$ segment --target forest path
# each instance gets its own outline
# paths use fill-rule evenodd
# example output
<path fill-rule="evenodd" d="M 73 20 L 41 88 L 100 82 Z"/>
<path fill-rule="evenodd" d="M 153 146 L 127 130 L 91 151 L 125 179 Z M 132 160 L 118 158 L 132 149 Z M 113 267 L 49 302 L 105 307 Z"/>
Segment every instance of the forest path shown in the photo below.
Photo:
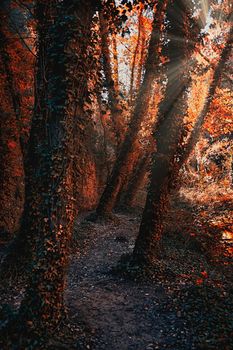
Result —
<path fill-rule="evenodd" d="M 183 322 L 179 314 L 171 305 L 171 297 L 168 290 L 163 287 L 161 282 L 156 283 L 144 282 L 135 282 L 111 273 L 111 268 L 116 265 L 121 255 L 132 251 L 136 234 L 140 223 L 140 218 L 135 215 L 125 215 L 117 214 L 117 222 L 103 224 L 86 222 L 78 223 L 76 228 L 77 244 L 70 268 L 68 288 L 66 296 L 68 304 L 74 318 L 85 320 L 85 324 L 93 333 L 94 340 L 88 349 L 99 350 L 119 350 L 170 349 L 174 350 L 191 349 L 187 344 L 187 348 L 181 340 L 185 334 Z"/>

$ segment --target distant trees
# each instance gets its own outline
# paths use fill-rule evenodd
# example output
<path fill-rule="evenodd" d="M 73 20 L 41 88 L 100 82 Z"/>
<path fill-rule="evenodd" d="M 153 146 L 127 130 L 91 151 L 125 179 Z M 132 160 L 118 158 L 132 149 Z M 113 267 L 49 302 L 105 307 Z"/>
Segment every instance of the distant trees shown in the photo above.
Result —
<path fill-rule="evenodd" d="M 180 169 L 187 160 L 190 154 L 193 150 L 195 146 L 199 139 L 203 126 L 207 120 L 211 105 L 216 95 L 216 90 L 219 85 L 221 79 L 224 72 L 224 67 L 228 61 L 231 55 L 232 50 L 232 46 L 233 38 L 232 40 L 233 32 L 233 28 L 231 23 L 231 25 L 226 41 L 222 50 L 217 64 L 214 68 L 214 70 L 212 78 L 205 101 L 200 113 L 197 117 L 189 138 L 187 142 L 184 144 L 180 153 L 179 165 L 178 169 Z M 232 136 L 232 132 L 221 135 L 219 138 L 221 141 L 221 136 L 229 139 L 229 141 Z M 216 125 L 217 120 L 215 120 Z"/>
<path fill-rule="evenodd" d="M 135 145 L 140 127 L 149 107 L 149 103 L 152 96 L 151 95 L 155 81 L 158 75 L 158 69 L 160 61 L 159 57 L 160 37 L 159 32 L 160 34 L 163 27 L 165 10 L 167 2 L 165 1 L 162 3 L 158 2 L 154 16 L 153 25 L 146 63 L 145 64 L 145 72 L 143 81 L 135 103 L 127 133 L 113 168 L 112 173 L 105 189 L 100 199 L 96 212 L 97 217 L 102 216 L 109 215 L 112 211 L 116 202 L 119 191 L 132 170 L 132 166 L 134 157 Z"/>

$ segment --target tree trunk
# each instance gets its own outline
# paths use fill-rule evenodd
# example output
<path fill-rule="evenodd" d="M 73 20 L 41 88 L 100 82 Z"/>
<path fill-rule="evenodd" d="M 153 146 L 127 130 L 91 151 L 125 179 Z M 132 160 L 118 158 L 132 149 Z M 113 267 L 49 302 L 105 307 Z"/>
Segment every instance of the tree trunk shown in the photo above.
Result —
<path fill-rule="evenodd" d="M 108 183 L 102 195 L 96 211 L 97 217 L 107 215 L 111 213 L 115 204 L 119 191 L 125 179 L 131 171 L 133 160 L 135 156 L 134 153 L 135 145 L 137 141 L 137 135 L 140 129 L 140 127 L 148 108 L 151 95 L 152 88 L 157 77 L 157 71 L 159 63 L 159 52 L 160 39 L 158 33 L 160 33 L 163 25 L 164 17 L 164 13 L 166 6 L 166 1 L 162 3 L 159 3 L 154 17 L 153 26 L 145 68 L 145 75 L 136 102 L 135 108 L 133 112 L 127 134 L 121 148 Z"/>
<path fill-rule="evenodd" d="M 181 135 L 181 128 L 183 125 L 184 112 L 187 107 L 187 95 L 186 91 L 190 80 L 187 67 L 187 62 L 195 47 L 195 39 L 191 41 L 188 40 L 188 35 L 192 30 L 188 7 L 184 5 L 182 1 L 177 1 L 168 5 L 167 16 L 167 35 L 170 39 L 164 51 L 169 60 L 165 65 L 168 80 L 165 95 L 159 107 L 159 113 L 155 135 L 157 146 L 157 150 L 153 157 L 151 179 L 141 223 L 138 237 L 137 237 L 133 254 L 133 259 L 139 263 L 152 264 L 155 258 L 158 258 L 161 252 L 161 238 L 163 230 L 163 221 L 168 209 L 170 178 L 175 169 L 176 163 L 175 157 L 177 148 Z M 177 76 L 174 77 L 174 67 L 177 67 Z M 178 36 L 178 42 L 174 39 Z M 177 17 L 181 19 L 178 22 Z"/>
<path fill-rule="evenodd" d="M 106 19 L 107 15 L 105 13 L 103 8 L 99 15 L 100 27 L 101 45 L 103 61 L 103 68 L 108 94 L 108 98 L 109 106 L 111 113 L 112 120 L 114 132 L 116 140 L 116 145 L 118 150 L 123 138 L 122 128 L 121 113 L 121 106 L 120 108 L 117 86 L 114 80 L 113 73 L 111 65 L 110 44 L 110 40 L 108 32 L 109 30 L 108 20 Z"/>
<path fill-rule="evenodd" d="M 140 6 L 138 16 L 138 31 L 137 40 L 133 56 L 132 63 L 131 73 L 130 82 L 129 97 L 130 105 L 132 106 L 134 94 L 134 83 L 135 77 L 136 61 L 138 54 L 140 44 L 142 28 L 142 14 L 144 5 L 141 3 L 138 5 Z"/>
<path fill-rule="evenodd" d="M 141 21 L 141 35 L 140 50 L 140 54 L 139 58 L 137 74 L 136 83 L 136 92 L 138 93 L 141 84 L 142 78 L 143 67 L 145 62 L 146 41 L 146 37 L 144 24 L 142 18 Z"/>
<path fill-rule="evenodd" d="M 59 119 L 59 107 L 62 111 L 61 103 L 68 104 L 64 99 L 69 99 L 69 111 L 65 112 L 73 117 L 72 127 L 70 139 L 74 137 L 81 137 L 80 134 L 74 135 L 83 123 L 83 103 L 87 94 L 87 87 L 85 74 L 90 68 L 86 50 L 88 41 L 90 34 L 91 18 L 94 11 L 90 5 L 91 1 L 86 2 L 80 1 L 80 6 L 79 11 L 74 13 L 75 19 L 72 23 L 73 29 L 69 29 L 68 19 L 72 17 L 68 12 L 67 23 L 64 21 L 64 26 L 67 24 L 67 35 L 73 31 L 79 39 L 72 40 L 72 44 L 71 51 L 76 53 L 70 54 L 69 70 L 65 68 L 65 63 L 61 64 L 54 64 L 49 52 L 53 50 L 60 60 L 66 62 L 68 54 L 62 51 L 69 44 L 62 41 L 63 37 L 60 38 L 61 51 L 55 51 L 56 47 L 52 47 L 52 38 L 49 37 L 50 24 L 53 15 L 52 10 L 56 12 L 56 8 L 50 4 L 46 5 L 45 1 L 38 1 L 38 8 L 44 11 L 44 15 L 39 13 L 40 19 L 39 30 L 38 54 L 36 68 L 36 87 L 34 115 L 31 130 L 26 160 L 25 177 L 25 201 L 20 230 L 15 239 L 9 247 L 8 252 L 3 261 L 1 268 L 3 274 L 10 272 L 12 268 L 18 270 L 24 270 L 32 260 L 33 253 L 35 249 L 35 239 L 37 231 L 38 214 L 42 211 L 37 207 L 43 203 L 42 193 L 45 197 L 43 201 L 47 201 L 42 181 L 42 175 L 50 176 L 45 173 L 45 169 L 38 169 L 38 166 L 45 167 L 46 158 L 45 160 L 46 147 L 52 142 L 53 138 L 58 139 L 62 137 L 60 127 L 58 128 L 57 135 L 50 135 L 47 124 L 48 115 L 52 115 L 51 116 L 51 123 L 55 123 L 53 120 L 56 116 L 52 116 L 56 112 Z M 58 165 L 55 155 L 53 153 L 47 163 L 51 162 L 50 166 L 56 166 L 60 168 L 61 176 L 56 180 L 63 179 L 63 172 L 67 169 L 64 155 L 58 155 L 59 159 Z M 69 80 L 70 85 L 66 87 L 64 81 L 65 75 L 70 74 Z M 63 101 L 55 96 L 55 90 L 60 97 L 62 91 L 64 92 Z M 62 30 L 62 23 L 57 19 L 58 30 Z M 67 89 L 72 92 L 72 99 L 66 92 Z M 56 170 L 51 170 L 55 180 Z M 83 141 L 75 141 L 75 147 Z M 68 1 L 72 8 L 74 8 L 72 1 Z M 58 141 L 58 145 L 62 144 L 62 140 Z M 64 10 L 64 15 L 70 10 Z M 48 97 L 53 94 L 53 99 Z M 49 78 L 52 83 L 48 84 Z M 61 81 L 61 85 L 57 82 Z M 61 121 L 61 125 L 65 121 Z"/>
<path fill-rule="evenodd" d="M 20 137 L 19 122 L 21 113 L 20 112 L 20 98 L 16 87 L 11 64 L 11 57 L 9 53 L 9 42 L 7 33 L 5 32 L 7 28 L 7 16 L 5 13 L 4 5 L 0 5 L 0 77 L 1 83 L 0 88 L 1 92 L 0 103 L 0 111 L 1 115 L 0 120 L 0 161 L 1 165 L 0 178 L 0 231 L 1 239 L 9 240 L 18 228 L 19 221 L 23 205 L 24 190 L 23 189 L 23 178 L 24 174 L 23 167 L 23 159 L 22 150 L 20 142 Z M 5 23 L 5 28 L 3 27 L 3 23 Z"/>
<path fill-rule="evenodd" d="M 116 35 L 114 32 L 112 35 L 112 39 L 113 57 L 113 66 L 114 78 L 114 82 L 115 88 L 117 93 L 119 93 L 119 76 L 118 59 L 118 55 L 117 42 Z"/>
<path fill-rule="evenodd" d="M 184 135 L 181 133 L 179 142 L 176 143 L 176 148 L 170 155 L 169 153 L 157 152 L 154 157 L 152 172 L 151 182 L 140 228 L 138 237 L 136 241 L 133 255 L 135 260 L 134 261 L 152 264 L 154 259 L 158 258 L 161 252 L 161 239 L 163 231 L 163 220 L 168 208 L 169 193 L 176 183 L 180 169 L 188 157 L 196 143 L 202 126 L 209 109 L 212 100 L 213 100 L 216 88 L 219 82 L 224 65 L 229 57 L 231 52 L 232 44 L 233 28 L 231 27 L 226 44 L 222 52 L 218 63 L 214 73 L 212 82 L 209 88 L 208 94 L 205 103 L 201 112 L 197 119 L 186 146 L 182 147 Z M 158 139 L 161 143 L 160 149 L 164 142 L 160 140 L 161 135 L 165 135 L 165 133 L 158 133 Z M 166 132 L 166 140 L 171 140 Z M 153 191 L 156 187 L 156 191 L 154 194 Z"/>
<path fill-rule="evenodd" d="M 73 52 L 73 44 L 75 40 L 79 47 L 79 38 L 85 38 L 86 33 L 82 25 L 82 16 L 88 12 L 90 20 L 94 11 L 91 1 L 85 1 L 62 3 L 55 6 L 44 0 L 38 0 L 36 10 L 36 15 L 38 22 L 38 49 L 37 72 L 37 94 L 30 138 L 28 165 L 29 171 L 26 178 L 27 196 L 27 214 L 30 218 L 28 230 L 34 235 L 35 251 L 33 265 L 33 269 L 27 289 L 19 311 L 19 317 L 23 331 L 30 332 L 30 336 L 38 336 L 42 332 L 50 332 L 60 321 L 64 313 L 63 293 L 65 285 L 65 278 L 68 261 L 68 249 L 73 229 L 74 215 L 73 186 L 73 138 L 72 138 L 74 118 L 79 117 L 76 113 L 77 109 L 76 102 L 69 93 L 75 88 L 79 90 L 83 87 L 74 83 L 73 68 L 79 66 L 82 73 L 84 62 L 78 51 L 76 56 Z M 20 344 L 23 349 L 24 343 Z M 74 66 L 70 66 L 71 61 Z"/>
<path fill-rule="evenodd" d="M 33 251 L 33 270 L 26 293 L 19 310 L 19 316 L 24 326 L 32 330 L 50 327 L 60 320 L 63 309 L 63 297 L 65 270 L 67 266 L 68 246 L 72 231 L 74 215 L 73 211 L 72 164 L 71 158 L 73 145 L 71 140 L 72 126 L 72 117 L 67 108 L 66 103 L 68 97 L 69 81 L 65 79 L 67 75 L 67 61 L 66 44 L 70 39 L 70 32 L 62 20 L 63 16 L 57 14 L 61 11 L 42 0 L 37 2 L 36 10 L 38 41 L 38 57 L 36 67 L 36 84 L 37 90 L 28 151 L 26 181 L 26 199 L 20 236 L 18 238 L 24 245 L 25 252 L 31 256 Z M 52 24 L 52 14 L 54 18 L 54 24 Z M 65 34 L 61 36 L 63 30 Z"/>
<path fill-rule="evenodd" d="M 134 172 L 133 170 L 132 176 L 127 186 L 127 187 L 122 196 L 121 202 L 123 206 L 127 208 L 133 206 L 135 201 L 135 198 L 141 185 L 143 182 L 147 172 L 149 163 L 150 161 L 150 154 L 143 154 L 141 160 L 140 158 L 138 165 L 137 163 Z"/>

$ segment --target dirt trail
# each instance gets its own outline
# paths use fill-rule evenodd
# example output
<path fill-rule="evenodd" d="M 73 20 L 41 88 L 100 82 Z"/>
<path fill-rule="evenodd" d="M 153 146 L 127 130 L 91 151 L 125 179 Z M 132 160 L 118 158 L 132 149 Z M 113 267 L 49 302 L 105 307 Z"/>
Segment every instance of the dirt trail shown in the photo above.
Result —
<path fill-rule="evenodd" d="M 195 225 L 195 219 L 203 210 L 196 213 L 194 219 L 191 211 L 187 211 L 182 206 L 171 211 L 166 221 L 166 233 L 163 239 L 163 244 L 165 253 L 163 259 L 159 260 L 153 268 L 153 272 L 149 279 L 142 281 L 135 281 L 112 272 L 112 268 L 116 266 L 121 256 L 132 251 L 140 222 L 140 216 L 135 213 L 130 215 L 117 214 L 115 222 L 105 223 L 91 223 L 84 220 L 84 216 L 80 217 L 75 229 L 70 269 L 68 275 L 68 283 L 65 294 L 67 304 L 69 311 L 69 318 L 56 332 L 40 350 L 44 349 L 53 350 L 87 350 L 163 350 L 167 349 L 174 350 L 233 350 L 232 333 L 233 297 L 232 274 L 232 258 L 228 253 L 221 263 L 221 259 L 215 260 L 213 265 L 203 252 L 200 245 L 187 232 L 206 232 L 206 226 L 213 221 L 208 220 L 204 226 Z M 0 294 L 1 303 L 9 305 L 14 309 L 18 308 L 23 297 L 25 288 L 24 281 L 16 283 L 13 279 L 1 285 Z M 228 214 L 222 220 L 224 225 L 228 222 Z M 211 213 L 203 217 L 211 220 Z"/>
<path fill-rule="evenodd" d="M 139 219 L 134 216 L 117 215 L 117 223 L 97 224 L 86 222 L 79 224 L 77 228 L 78 242 L 77 252 L 72 261 L 69 276 L 69 285 L 66 297 L 74 318 L 82 318 L 94 334 L 95 342 L 89 347 L 93 349 L 116 350 L 171 349 L 175 350 L 192 349 L 185 343 L 188 339 L 187 333 L 185 336 L 184 324 L 176 310 L 172 309 L 169 293 L 161 284 L 139 283 L 122 278 L 111 273 L 111 268 L 115 266 L 121 255 L 132 251 L 135 235 L 138 231 Z"/>

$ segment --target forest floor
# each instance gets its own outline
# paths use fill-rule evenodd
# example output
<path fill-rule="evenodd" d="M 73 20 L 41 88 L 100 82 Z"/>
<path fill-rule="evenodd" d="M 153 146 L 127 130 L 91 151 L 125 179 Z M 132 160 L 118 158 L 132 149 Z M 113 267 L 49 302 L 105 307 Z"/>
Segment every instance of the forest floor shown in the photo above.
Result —
<path fill-rule="evenodd" d="M 82 219 L 77 223 L 75 244 L 73 249 L 77 252 L 73 257 L 69 276 L 69 285 L 66 296 L 69 307 L 75 317 L 83 319 L 87 327 L 92 333 L 92 340 L 89 345 L 89 349 L 108 350 L 135 350 L 170 349 L 175 350 L 190 349 L 233 349 L 233 342 L 231 337 L 233 329 L 233 291 L 230 277 L 232 277 L 232 265 L 219 264 L 214 265 L 210 262 L 211 258 L 203 254 L 201 242 L 188 237 L 178 237 L 179 229 L 192 228 L 193 218 L 182 206 L 172 210 L 167 219 L 167 236 L 164 241 L 165 255 L 163 259 L 159 261 L 154 275 L 149 278 L 130 278 L 126 275 L 114 273 L 114 269 L 122 255 L 132 252 L 135 239 L 135 235 L 138 231 L 140 222 L 140 213 L 135 212 L 127 215 L 116 214 L 116 220 L 112 222 L 98 223 L 91 223 Z"/>
<path fill-rule="evenodd" d="M 166 232 L 163 244 L 165 251 L 164 257 L 156 265 L 151 277 L 123 274 L 115 269 L 122 255 L 132 253 L 135 237 L 139 228 L 141 212 L 137 210 L 127 214 L 117 213 L 113 221 L 95 223 L 85 220 L 87 213 L 81 215 L 76 223 L 67 288 L 65 296 L 69 312 L 69 331 L 60 330 L 45 348 L 50 350 L 69 349 L 114 350 L 152 350 L 156 349 L 185 350 L 213 349 L 214 350 L 233 350 L 233 299 L 232 262 L 230 254 L 225 253 L 211 240 L 212 248 L 209 252 L 205 246 L 210 244 L 209 240 L 213 233 L 209 228 L 210 221 L 206 217 L 213 218 L 214 210 L 223 216 L 227 228 L 231 219 L 229 215 L 232 203 L 225 201 L 224 205 L 218 202 L 218 207 L 212 205 L 207 212 L 204 206 L 190 208 L 187 203 L 181 202 L 172 209 L 166 220 Z M 18 307 L 24 291 L 14 286 L 9 292 L 1 286 L 1 296 L 3 301 Z M 203 240 L 203 230 L 207 232 L 207 239 Z M 202 232 L 200 240 L 198 238 L 198 232 Z"/>

